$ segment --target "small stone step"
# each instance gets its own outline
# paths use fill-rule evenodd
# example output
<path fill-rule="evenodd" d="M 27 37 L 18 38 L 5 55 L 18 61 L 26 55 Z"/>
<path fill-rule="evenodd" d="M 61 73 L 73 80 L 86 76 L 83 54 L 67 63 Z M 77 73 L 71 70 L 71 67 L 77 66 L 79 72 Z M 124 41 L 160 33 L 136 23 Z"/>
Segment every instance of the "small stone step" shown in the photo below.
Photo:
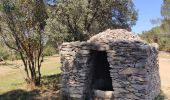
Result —
<path fill-rule="evenodd" d="M 98 90 L 94 90 L 94 100 L 113 100 L 113 91 L 106 91 Z"/>

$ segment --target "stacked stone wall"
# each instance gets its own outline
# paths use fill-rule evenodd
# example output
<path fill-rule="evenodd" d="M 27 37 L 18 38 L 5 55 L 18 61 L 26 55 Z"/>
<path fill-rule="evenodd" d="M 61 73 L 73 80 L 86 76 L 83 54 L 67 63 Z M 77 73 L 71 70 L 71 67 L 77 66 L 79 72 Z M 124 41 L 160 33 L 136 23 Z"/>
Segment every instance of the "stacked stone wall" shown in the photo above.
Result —
<path fill-rule="evenodd" d="M 87 77 L 88 74 L 87 73 L 89 68 L 88 67 L 88 63 L 89 53 L 90 53 L 86 42 L 72 42 L 68 43 L 63 43 L 60 49 L 61 62 L 62 66 L 61 65 L 62 76 L 61 85 L 62 83 L 61 90 L 61 98 L 68 100 L 83 100 L 85 97 L 85 93 Z"/>
<path fill-rule="evenodd" d="M 61 90 L 61 96 L 63 100 L 94 100 L 94 96 L 97 100 L 104 98 L 99 98 L 94 94 L 105 94 L 109 93 L 110 95 L 105 98 L 112 96 L 114 97 L 108 100 L 153 100 L 160 92 L 160 79 L 159 75 L 158 54 L 158 50 L 157 45 L 150 45 L 143 41 L 138 37 L 125 30 L 107 30 L 106 32 L 100 33 L 92 38 L 86 42 L 78 42 L 63 43 L 60 49 L 61 60 L 62 66 L 61 68 L 62 72 L 61 85 L 62 83 Z M 107 55 L 107 59 L 109 63 L 110 67 L 110 74 L 112 81 L 113 91 L 106 91 L 95 90 L 91 89 L 92 70 L 93 68 L 92 59 L 90 53 L 91 50 L 102 51 L 106 51 Z M 99 93 L 95 91 L 100 91 Z"/>

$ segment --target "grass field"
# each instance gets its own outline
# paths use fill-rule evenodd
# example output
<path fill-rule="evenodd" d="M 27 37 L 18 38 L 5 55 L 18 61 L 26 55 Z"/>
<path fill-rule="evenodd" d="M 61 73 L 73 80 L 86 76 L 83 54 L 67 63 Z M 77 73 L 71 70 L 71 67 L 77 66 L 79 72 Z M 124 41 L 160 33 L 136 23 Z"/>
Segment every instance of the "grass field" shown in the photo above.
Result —
<path fill-rule="evenodd" d="M 24 82 L 24 75 L 25 77 L 24 72 L 22 62 L 21 60 L 16 60 L 18 61 L 6 61 L 7 64 L 3 63 L 0 64 L 0 94 L 9 91 L 17 89 L 25 89 L 27 88 L 25 83 Z M 60 65 L 60 61 L 58 55 L 56 55 L 49 57 L 45 57 L 43 62 L 42 65 L 41 71 L 43 76 L 46 75 L 56 74 L 60 72 L 60 68 L 59 70 Z M 16 68 L 16 67 L 20 67 L 21 68 Z"/>
<path fill-rule="evenodd" d="M 23 71 L 22 62 L 19 60 L 13 62 L 7 61 L 7 65 L 0 64 L 0 94 L 2 94 L 9 91 L 17 89 L 25 89 L 27 88 L 25 83 L 24 82 L 24 75 Z M 161 80 L 161 87 L 163 96 L 165 96 L 165 100 L 170 100 L 170 54 L 164 52 L 160 52 L 159 57 L 160 74 Z M 42 75 L 45 75 L 56 74 L 60 72 L 59 66 L 60 68 L 60 61 L 58 56 L 56 55 L 49 57 L 45 57 L 44 64 L 43 62 L 42 69 Z M 21 66 L 21 69 L 16 69 L 10 68 L 17 65 L 17 66 Z M 159 99 L 157 100 L 161 100 L 163 99 Z M 47 95 L 49 95 L 48 93 Z"/>

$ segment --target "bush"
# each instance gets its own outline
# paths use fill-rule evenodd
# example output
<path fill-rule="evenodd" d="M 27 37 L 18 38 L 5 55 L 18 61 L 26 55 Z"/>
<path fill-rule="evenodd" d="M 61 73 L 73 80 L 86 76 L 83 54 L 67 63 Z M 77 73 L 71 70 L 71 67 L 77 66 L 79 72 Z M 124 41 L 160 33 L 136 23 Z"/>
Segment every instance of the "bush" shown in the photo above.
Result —
<path fill-rule="evenodd" d="M 140 35 L 141 38 L 145 40 L 149 43 L 158 43 L 159 45 L 159 49 L 162 51 L 170 51 L 170 34 L 165 34 L 155 33 L 151 31 L 152 32 L 148 31 L 150 32 L 146 32 Z"/>
<path fill-rule="evenodd" d="M 7 47 L 6 49 L 5 47 L 1 45 L 0 48 L 0 58 L 1 58 L 5 60 L 10 59 L 10 52 Z"/>
<path fill-rule="evenodd" d="M 43 51 L 44 56 L 51 56 L 57 53 L 58 53 L 56 49 L 53 47 L 49 45 L 44 48 L 44 53 Z"/>

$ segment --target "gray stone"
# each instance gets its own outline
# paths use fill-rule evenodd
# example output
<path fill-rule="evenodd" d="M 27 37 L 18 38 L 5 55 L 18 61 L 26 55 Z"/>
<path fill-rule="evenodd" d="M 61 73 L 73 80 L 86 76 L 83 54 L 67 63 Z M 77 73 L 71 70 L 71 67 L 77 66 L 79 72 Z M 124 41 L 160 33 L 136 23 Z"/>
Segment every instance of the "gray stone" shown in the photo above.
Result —
<path fill-rule="evenodd" d="M 141 100 L 141 99 L 133 94 L 128 94 L 127 97 L 129 100 Z"/>
<path fill-rule="evenodd" d="M 85 55 L 90 53 L 89 50 L 80 50 L 78 53 Z"/>
<path fill-rule="evenodd" d="M 135 67 L 138 68 L 142 68 L 146 66 L 146 62 L 139 62 L 135 64 Z"/>
<path fill-rule="evenodd" d="M 156 44 L 152 45 L 148 44 L 132 33 L 126 30 L 122 29 L 111 30 L 109 29 L 96 35 L 92 37 L 87 41 L 79 42 L 81 41 L 63 43 L 60 48 L 61 64 L 62 64 L 61 69 L 62 70 L 61 75 L 61 86 L 60 90 L 62 95 L 66 95 L 70 98 L 74 100 L 86 100 L 84 99 L 93 100 L 153 100 L 160 92 L 160 81 L 158 59 L 158 47 Z M 101 51 L 106 52 L 107 54 L 105 59 L 107 59 L 108 63 L 95 66 L 94 65 L 99 63 L 98 60 L 94 61 L 95 55 L 91 55 L 93 50 L 94 52 Z M 99 90 L 97 87 L 95 92 L 94 90 L 94 86 L 97 81 L 99 86 L 106 87 L 106 90 Z M 107 85 L 110 81 L 112 86 L 107 87 Z M 108 66 L 104 66 L 109 65 L 110 70 L 106 71 Z M 97 68 L 103 68 L 98 71 L 97 72 Z M 102 84 L 98 82 L 101 79 Z M 112 90 L 114 91 L 108 91 L 107 89 Z M 108 75 L 111 77 L 106 77 Z M 101 76 L 106 76 L 102 78 Z M 97 77 L 92 77 L 95 76 Z"/>
<path fill-rule="evenodd" d="M 71 94 L 70 97 L 75 98 L 81 98 L 83 96 L 80 94 Z"/>
<path fill-rule="evenodd" d="M 145 90 L 143 89 L 147 90 L 148 88 L 148 86 L 146 85 L 139 85 L 135 84 L 131 86 L 137 90 Z"/>
<path fill-rule="evenodd" d="M 132 74 L 140 72 L 139 71 L 139 70 L 135 68 L 129 68 L 131 67 L 124 69 L 123 71 L 119 71 L 119 74 Z"/>
<path fill-rule="evenodd" d="M 105 99 L 109 99 L 113 98 L 113 91 L 104 91 L 98 90 L 94 90 L 94 96 L 98 98 Z"/>

